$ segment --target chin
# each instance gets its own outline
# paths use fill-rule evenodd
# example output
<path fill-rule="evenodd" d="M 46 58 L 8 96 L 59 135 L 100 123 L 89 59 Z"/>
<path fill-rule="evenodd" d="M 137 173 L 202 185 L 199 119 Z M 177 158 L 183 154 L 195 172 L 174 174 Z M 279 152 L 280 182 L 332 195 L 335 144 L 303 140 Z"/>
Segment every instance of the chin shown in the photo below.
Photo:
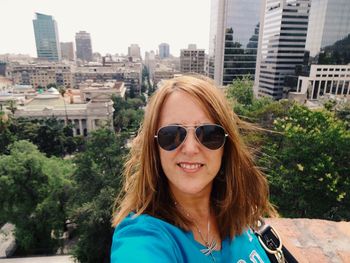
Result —
<path fill-rule="evenodd" d="M 200 184 L 196 183 L 196 184 L 176 185 L 173 187 L 176 189 L 173 189 L 177 192 L 183 193 L 189 195 L 196 195 L 202 193 L 203 193 L 207 190 L 208 190 L 210 194 L 210 188 L 207 187 L 210 185 L 206 184 Z"/>

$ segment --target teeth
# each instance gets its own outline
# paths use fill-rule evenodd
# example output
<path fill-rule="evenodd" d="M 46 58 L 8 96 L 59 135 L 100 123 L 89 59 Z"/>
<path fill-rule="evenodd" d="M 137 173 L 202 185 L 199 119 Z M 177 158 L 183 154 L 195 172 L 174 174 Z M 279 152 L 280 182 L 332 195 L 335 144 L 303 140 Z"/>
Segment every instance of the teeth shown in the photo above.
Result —
<path fill-rule="evenodd" d="M 202 166 L 200 165 L 202 164 L 187 164 L 181 163 L 179 164 L 181 168 L 188 169 L 197 169 Z"/>

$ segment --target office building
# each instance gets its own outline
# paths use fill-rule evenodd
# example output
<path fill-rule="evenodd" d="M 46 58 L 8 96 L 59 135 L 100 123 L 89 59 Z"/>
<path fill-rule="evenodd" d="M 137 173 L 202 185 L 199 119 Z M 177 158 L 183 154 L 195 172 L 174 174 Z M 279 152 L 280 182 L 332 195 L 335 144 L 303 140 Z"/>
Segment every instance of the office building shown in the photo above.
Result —
<path fill-rule="evenodd" d="M 62 42 L 60 43 L 61 49 L 61 55 L 62 59 L 69 60 L 69 61 L 73 61 L 75 60 L 74 47 L 73 42 Z"/>
<path fill-rule="evenodd" d="M 309 64 L 321 64 L 325 63 L 338 64 L 346 64 L 350 63 L 350 57 L 344 60 L 344 58 L 337 59 L 336 57 L 331 58 L 333 55 L 338 56 L 331 50 L 336 48 L 339 57 L 344 56 L 343 52 L 346 51 L 346 44 L 341 47 L 338 43 L 338 47 L 332 47 L 335 43 L 344 39 L 350 35 L 350 0 L 312 0 L 311 5 L 308 30 L 307 32 L 306 49 L 307 54 L 309 57 Z M 348 54 L 350 51 L 347 50 Z"/>
<path fill-rule="evenodd" d="M 259 23 L 261 4 L 262 0 L 211 0 L 211 12 L 209 52 L 209 76 L 214 79 L 218 85 L 228 85 L 235 79 L 249 74 L 253 79 L 255 74 L 259 27 Z"/>
<path fill-rule="evenodd" d="M 92 49 L 90 33 L 88 33 L 85 31 L 80 31 L 75 35 L 76 47 L 76 58 L 86 62 L 92 61 Z"/>
<path fill-rule="evenodd" d="M 204 49 L 197 49 L 195 44 L 190 44 L 188 48 L 189 49 L 181 49 L 180 56 L 180 72 L 183 73 L 192 73 L 205 74 L 205 53 Z"/>
<path fill-rule="evenodd" d="M 72 71 L 72 66 L 58 63 L 42 64 L 19 64 L 13 65 L 11 69 L 8 73 L 10 78 L 15 84 L 26 85 L 31 85 L 36 88 L 41 87 L 46 87 L 50 84 L 55 84 L 58 86 L 63 86 L 68 88 L 75 86 Z"/>
<path fill-rule="evenodd" d="M 308 25 L 308 20 L 311 0 L 264 0 L 263 6 L 261 23 L 259 37 L 259 48 L 257 57 L 256 74 L 254 86 L 255 95 L 259 97 L 266 96 L 275 99 L 281 99 L 284 95 L 283 91 L 285 76 L 294 75 L 297 67 L 301 66 L 305 63 L 304 58 L 305 47 Z"/>
<path fill-rule="evenodd" d="M 159 46 L 159 58 L 161 59 L 168 58 L 170 55 L 170 48 L 169 44 L 165 43 L 161 43 Z"/>
<path fill-rule="evenodd" d="M 2 76 L 6 76 L 6 72 L 7 64 L 6 62 L 0 60 L 0 75 Z"/>
<path fill-rule="evenodd" d="M 128 48 L 128 56 L 134 58 L 141 58 L 140 48 L 138 44 L 131 44 Z"/>
<path fill-rule="evenodd" d="M 61 55 L 60 46 L 56 21 L 54 20 L 52 16 L 47 15 L 38 13 L 36 13 L 36 19 L 33 20 L 33 22 L 35 37 L 37 53 L 38 58 L 51 61 L 57 61 L 61 60 Z"/>

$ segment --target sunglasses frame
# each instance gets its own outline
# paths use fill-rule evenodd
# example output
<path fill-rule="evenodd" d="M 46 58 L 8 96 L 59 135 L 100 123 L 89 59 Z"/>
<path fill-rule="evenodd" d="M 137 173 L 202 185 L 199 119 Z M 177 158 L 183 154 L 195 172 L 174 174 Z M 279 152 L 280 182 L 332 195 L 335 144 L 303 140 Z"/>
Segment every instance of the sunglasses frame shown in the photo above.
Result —
<path fill-rule="evenodd" d="M 156 139 L 159 146 L 161 148 L 166 151 L 173 151 L 180 147 L 186 140 L 190 129 L 194 129 L 194 134 L 196 139 L 198 143 L 206 148 L 206 149 L 211 150 L 217 150 L 221 148 L 225 145 L 226 141 L 226 137 L 228 137 L 228 135 L 225 130 L 221 125 L 215 124 L 211 124 L 191 125 L 186 125 L 174 124 L 172 125 L 167 125 L 160 127 L 157 131 L 156 135 L 154 135 L 155 140 Z M 159 131 L 163 128 L 168 127 L 168 126 L 172 126 L 170 127 L 177 126 L 183 128 L 186 130 L 186 134 L 184 139 L 178 146 L 171 150 L 167 150 L 162 147 L 159 143 L 158 138 Z M 216 126 L 221 128 L 224 132 L 224 139 L 222 144 L 219 148 L 215 149 L 211 149 L 206 146 L 201 142 L 197 136 L 196 132 L 197 128 L 203 127 L 204 126 Z"/>

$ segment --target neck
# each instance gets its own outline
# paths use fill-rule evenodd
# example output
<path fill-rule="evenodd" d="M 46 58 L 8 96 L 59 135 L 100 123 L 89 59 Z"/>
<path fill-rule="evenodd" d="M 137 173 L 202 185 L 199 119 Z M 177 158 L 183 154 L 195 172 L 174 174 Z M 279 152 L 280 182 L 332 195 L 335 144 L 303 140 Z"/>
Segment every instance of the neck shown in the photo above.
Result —
<path fill-rule="evenodd" d="M 210 196 L 199 196 L 187 198 L 184 196 L 176 196 L 175 194 L 174 198 L 176 203 L 182 207 L 185 211 L 195 218 L 208 218 L 210 215 Z"/>

